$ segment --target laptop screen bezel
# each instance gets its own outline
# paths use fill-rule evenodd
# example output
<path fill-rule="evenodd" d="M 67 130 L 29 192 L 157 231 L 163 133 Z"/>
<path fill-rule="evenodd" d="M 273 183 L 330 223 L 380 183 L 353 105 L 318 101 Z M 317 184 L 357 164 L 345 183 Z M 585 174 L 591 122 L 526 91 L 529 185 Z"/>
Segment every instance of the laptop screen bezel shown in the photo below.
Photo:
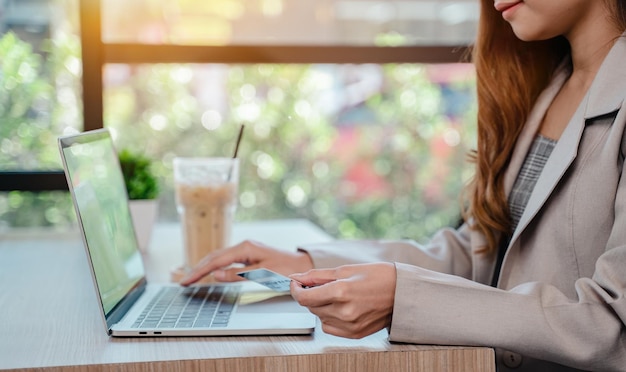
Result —
<path fill-rule="evenodd" d="M 137 300 L 145 290 L 147 283 L 145 272 L 117 303 L 107 312 L 105 312 L 92 258 L 85 232 L 82 215 L 79 209 L 64 150 L 76 144 L 81 144 L 88 143 L 105 139 L 112 141 L 109 129 L 103 128 L 82 133 L 59 137 L 58 142 L 65 175 L 72 200 L 74 206 L 81 237 L 88 260 L 92 279 L 100 307 L 100 311 L 108 334 L 112 333 L 111 327 L 121 319 Z M 131 228 L 134 234 L 134 227 L 131 219 Z M 115 154 L 116 152 L 114 145 L 112 149 Z M 126 192 L 126 202 L 128 202 L 128 196 Z M 120 167 L 119 161 L 116 166 Z"/>

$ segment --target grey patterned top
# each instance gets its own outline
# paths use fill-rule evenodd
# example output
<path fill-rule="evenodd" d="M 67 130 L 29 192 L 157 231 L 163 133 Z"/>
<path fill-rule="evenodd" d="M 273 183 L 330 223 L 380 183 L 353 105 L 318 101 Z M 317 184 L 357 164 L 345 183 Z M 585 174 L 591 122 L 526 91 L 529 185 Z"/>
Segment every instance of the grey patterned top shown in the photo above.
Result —
<path fill-rule="evenodd" d="M 515 229 L 524 211 L 534 187 L 551 153 L 555 146 L 557 141 L 551 139 L 540 135 L 538 135 L 535 139 L 525 159 L 508 199 L 510 212 L 512 221 L 512 230 Z"/>
<path fill-rule="evenodd" d="M 535 139 L 528 152 L 510 194 L 508 199 L 511 218 L 512 222 L 511 231 L 515 230 L 530 198 L 530 196 L 541 173 L 557 141 L 538 135 Z M 504 256 L 506 252 L 510 237 L 507 239 L 503 239 L 499 247 L 495 270 L 491 285 L 496 287 L 499 278 Z"/>

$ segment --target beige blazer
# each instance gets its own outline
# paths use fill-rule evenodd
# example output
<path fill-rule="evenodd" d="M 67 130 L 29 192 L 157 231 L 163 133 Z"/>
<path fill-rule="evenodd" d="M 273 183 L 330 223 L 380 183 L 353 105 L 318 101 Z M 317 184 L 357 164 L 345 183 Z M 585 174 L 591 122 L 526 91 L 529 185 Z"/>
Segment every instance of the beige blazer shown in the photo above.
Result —
<path fill-rule="evenodd" d="M 626 371 L 626 176 L 624 159 L 626 152 L 626 37 L 622 37 L 610 51 L 589 90 L 555 147 L 538 181 L 513 237 L 503 262 L 498 288 L 490 287 L 496 257 L 473 254 L 476 249 L 484 244 L 484 236 L 464 225 L 457 230 L 443 229 L 426 246 L 410 241 L 345 241 L 301 247 L 310 253 L 316 267 L 330 267 L 359 262 L 385 261 L 396 262 L 397 280 L 393 317 L 390 332 L 390 341 L 427 344 L 477 345 L 495 347 L 499 371 L 556 371 L 567 370 Z M 517 143 L 505 180 L 506 190 L 510 191 L 547 108 L 570 73 L 563 69 L 539 98 Z"/>

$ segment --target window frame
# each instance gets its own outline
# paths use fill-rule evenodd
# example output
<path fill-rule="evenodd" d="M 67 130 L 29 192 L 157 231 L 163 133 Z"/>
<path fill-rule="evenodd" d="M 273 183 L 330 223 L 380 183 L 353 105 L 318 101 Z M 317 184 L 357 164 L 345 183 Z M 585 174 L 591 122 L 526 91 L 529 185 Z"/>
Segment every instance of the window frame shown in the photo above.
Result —
<path fill-rule="evenodd" d="M 157 45 L 130 43 L 104 43 L 102 39 L 101 0 L 79 0 L 79 19 L 81 32 L 82 66 L 83 131 L 103 128 L 103 68 L 108 63 L 206 63 L 237 64 L 303 64 L 316 63 L 351 64 L 374 63 L 378 64 L 391 63 L 456 63 L 467 62 L 470 48 L 466 45 L 446 46 L 408 46 L 392 47 L 335 45 L 331 46 L 313 45 L 239 45 L 233 46 Z M 49 191 L 68 190 L 64 174 L 61 170 L 19 171 L 0 171 L 0 191 Z"/>

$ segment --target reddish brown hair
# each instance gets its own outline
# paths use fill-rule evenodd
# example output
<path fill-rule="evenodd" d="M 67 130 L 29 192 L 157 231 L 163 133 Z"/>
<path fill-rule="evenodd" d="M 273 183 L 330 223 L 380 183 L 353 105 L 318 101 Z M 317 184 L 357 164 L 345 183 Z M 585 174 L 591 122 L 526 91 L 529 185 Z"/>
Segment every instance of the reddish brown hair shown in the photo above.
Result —
<path fill-rule="evenodd" d="M 495 252 L 501 238 L 510 233 L 510 220 L 507 200 L 503 185 L 504 174 L 507 167 L 518 136 L 538 95 L 547 85 L 556 68 L 569 52 L 569 47 L 565 39 L 561 38 L 535 42 L 523 42 L 516 37 L 511 27 L 494 8 L 492 0 L 482 0 L 481 10 L 477 40 L 472 50 L 472 58 L 476 69 L 477 83 L 478 117 L 477 116 L 478 134 L 477 149 L 470 154 L 470 159 L 477 166 L 475 176 L 464 192 L 468 201 L 465 206 L 464 215 L 467 221 L 471 215 L 470 225 L 486 236 L 487 246 L 481 248 L 481 252 Z"/>
<path fill-rule="evenodd" d="M 605 0 L 605 4 L 606 4 L 609 10 L 612 15 L 612 20 L 618 30 L 626 30 L 626 1 L 622 0 Z"/>
<path fill-rule="evenodd" d="M 481 249 L 482 254 L 496 251 L 501 239 L 511 233 L 510 217 L 503 183 L 505 171 L 509 163 L 514 146 L 533 105 L 539 94 L 548 84 L 557 66 L 569 53 L 569 44 L 561 37 L 545 41 L 523 42 L 516 37 L 510 26 L 494 8 L 493 0 L 482 0 L 477 41 L 472 50 L 472 58 L 477 72 L 478 126 L 478 136 L 477 149 L 469 155 L 476 168 L 475 176 L 465 190 L 465 197 L 468 201 L 464 206 L 464 216 L 473 228 L 479 231 L 486 237 L 487 245 Z M 626 30 L 626 0 L 605 0 L 606 5 L 618 30 Z"/>

